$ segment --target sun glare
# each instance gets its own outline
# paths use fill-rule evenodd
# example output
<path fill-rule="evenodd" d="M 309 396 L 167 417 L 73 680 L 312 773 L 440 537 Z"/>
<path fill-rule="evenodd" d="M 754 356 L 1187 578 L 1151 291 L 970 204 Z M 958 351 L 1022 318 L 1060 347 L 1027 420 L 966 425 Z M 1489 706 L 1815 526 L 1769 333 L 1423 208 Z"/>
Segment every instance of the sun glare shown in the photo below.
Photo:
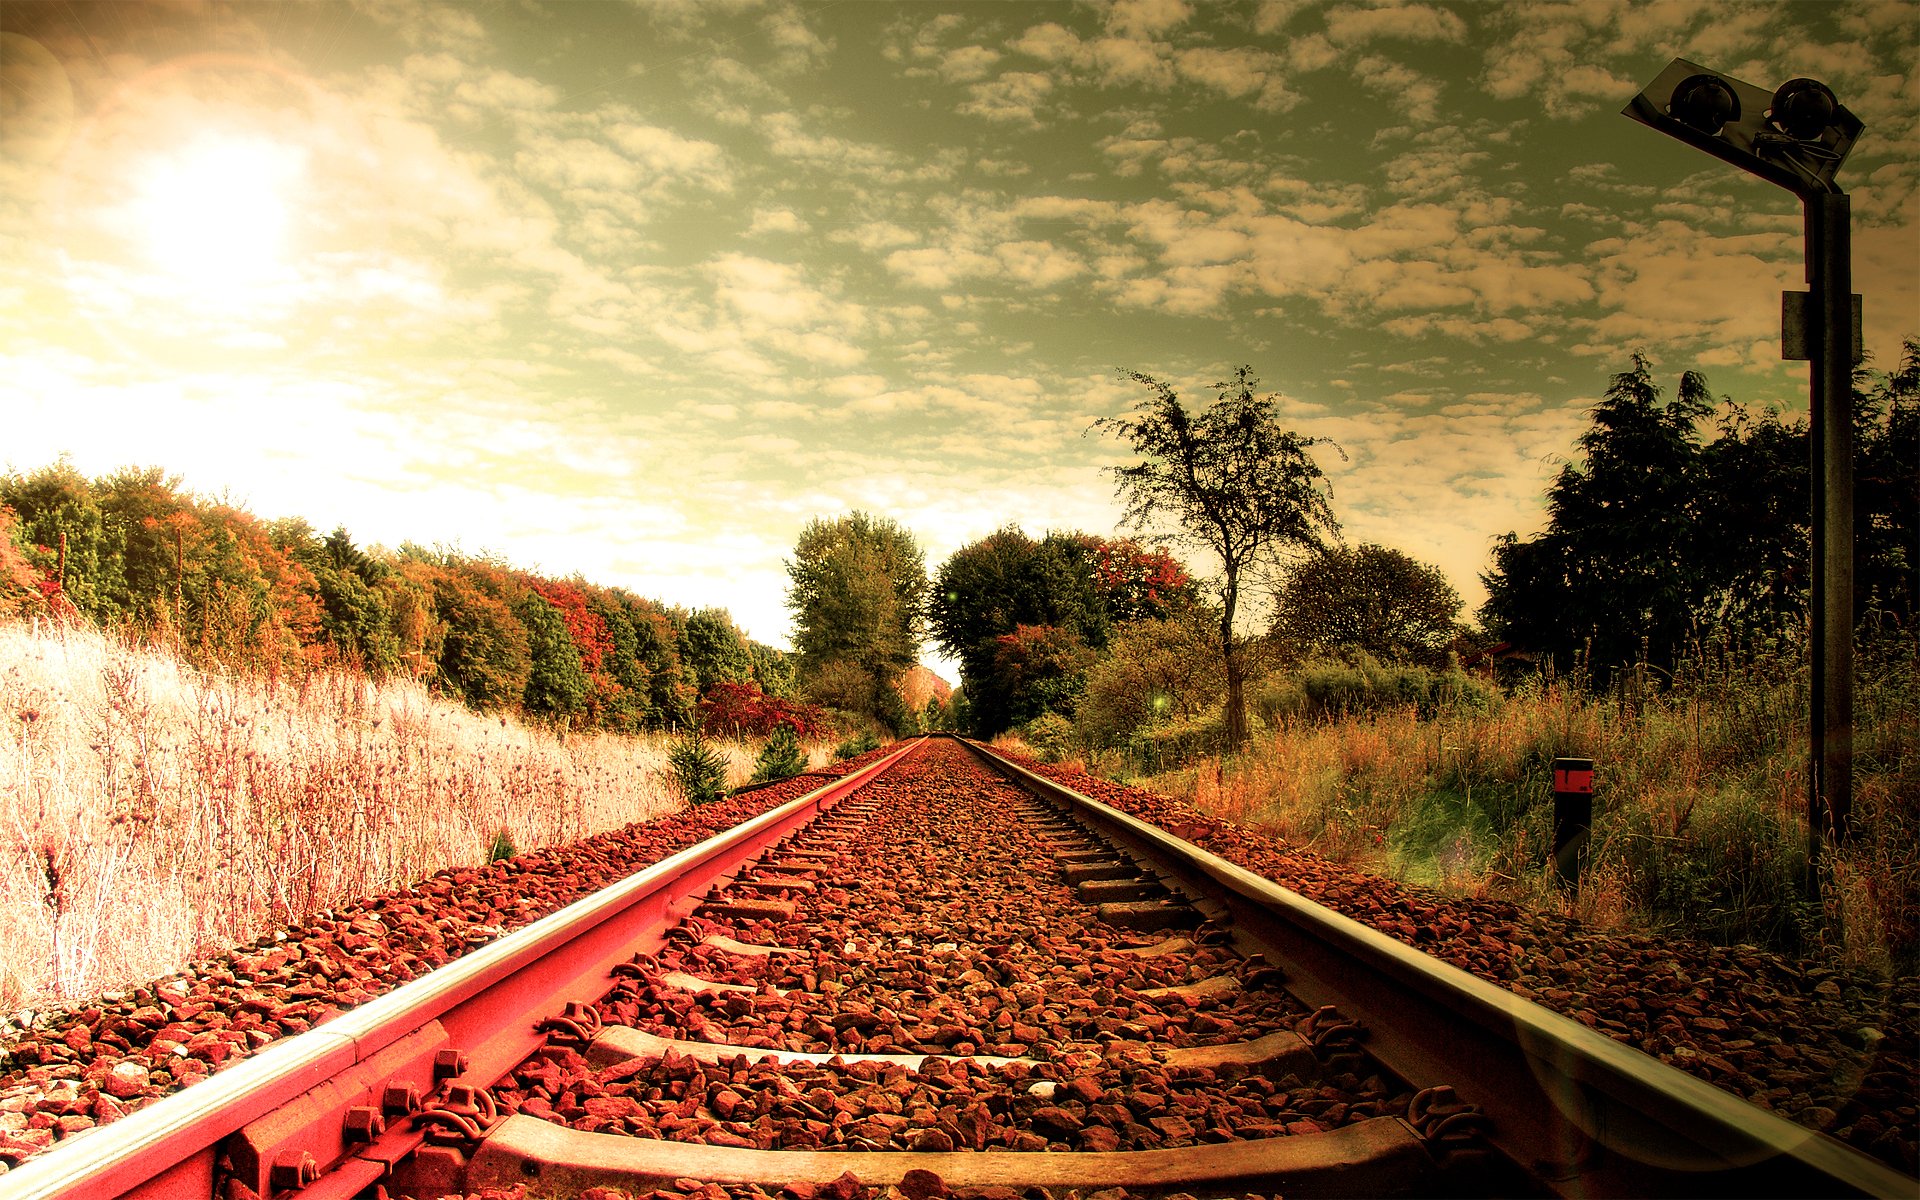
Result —
<path fill-rule="evenodd" d="M 287 196 L 303 167 L 298 151 L 256 137 L 206 137 L 148 161 L 136 177 L 136 193 L 130 212 L 135 242 L 149 263 L 190 294 L 209 301 L 234 300 L 274 278 L 284 267 L 289 218 Z"/>

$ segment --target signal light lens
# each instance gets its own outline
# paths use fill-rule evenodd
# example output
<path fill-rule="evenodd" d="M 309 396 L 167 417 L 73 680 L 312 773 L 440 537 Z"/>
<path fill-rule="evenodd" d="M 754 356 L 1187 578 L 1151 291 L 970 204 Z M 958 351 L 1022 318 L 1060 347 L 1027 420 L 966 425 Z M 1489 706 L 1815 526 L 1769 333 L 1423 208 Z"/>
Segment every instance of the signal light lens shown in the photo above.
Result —
<path fill-rule="evenodd" d="M 1818 138 L 1833 124 L 1839 105 L 1834 93 L 1823 83 L 1808 78 L 1795 78 L 1781 85 L 1774 95 L 1767 119 L 1779 131 L 1802 141 Z"/>
<path fill-rule="evenodd" d="M 1668 105 L 1668 114 L 1677 120 L 1705 134 L 1716 136 L 1727 123 L 1739 120 L 1741 110 L 1739 99 L 1727 82 L 1715 75 L 1698 74 L 1685 79 L 1674 91 Z"/>

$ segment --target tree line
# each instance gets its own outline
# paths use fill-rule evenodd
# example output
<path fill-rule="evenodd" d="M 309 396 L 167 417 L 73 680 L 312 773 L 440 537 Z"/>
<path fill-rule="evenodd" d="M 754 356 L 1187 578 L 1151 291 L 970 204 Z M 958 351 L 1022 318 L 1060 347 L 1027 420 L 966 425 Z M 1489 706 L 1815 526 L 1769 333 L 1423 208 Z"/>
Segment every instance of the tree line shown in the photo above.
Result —
<path fill-rule="evenodd" d="M 1133 455 L 1112 468 L 1128 532 L 1026 531 L 1010 523 L 960 548 L 930 572 L 913 533 L 890 518 L 861 511 L 807 522 L 786 565 L 793 651 L 751 642 L 721 609 L 688 610 L 574 579 L 551 580 L 487 557 L 406 545 L 395 552 L 357 547 L 343 529 L 322 536 L 299 519 L 264 522 L 233 506 L 192 496 L 158 470 L 127 470 L 89 481 L 65 462 L 0 479 L 0 613 L 60 609 L 139 632 L 209 661 L 270 669 L 335 665 L 420 678 L 475 707 L 616 730 L 817 731 L 827 721 L 902 734 L 938 727 L 1108 747 L 1160 736 L 1231 746 L 1247 739 L 1249 710 L 1343 711 L 1373 695 L 1428 705 L 1475 695 L 1459 657 L 1496 643 L 1539 664 L 1556 661 L 1597 684 L 1642 661 L 1666 670 L 1710 641 L 1723 652 L 1799 637 L 1807 617 L 1808 459 L 1806 422 L 1713 396 L 1699 372 L 1685 372 L 1668 400 L 1642 355 L 1612 380 L 1547 495 L 1547 527 L 1532 537 L 1496 537 L 1477 628 L 1460 622 L 1461 599 L 1439 570 L 1387 545 L 1346 543 L 1316 450 L 1331 443 L 1286 429 L 1248 367 L 1216 386 L 1212 403 L 1191 407 L 1164 381 L 1128 372 L 1146 393 L 1132 411 L 1094 424 Z M 1920 587 L 1920 343 L 1909 339 L 1894 371 L 1856 374 L 1858 624 L 1913 633 Z M 929 639 L 960 666 L 960 689 L 915 710 L 900 686 Z M 1198 576 L 1157 539 L 1184 546 L 1212 569 Z M 1300 672 L 1314 660 L 1352 670 Z"/>
<path fill-rule="evenodd" d="M 1067 530 L 1032 537 L 1010 524 L 956 550 L 930 577 L 908 531 L 865 513 L 809 526 L 789 567 L 802 688 L 846 707 L 887 695 L 886 679 L 929 638 L 961 666 L 961 688 L 936 719 L 982 737 L 1013 729 L 1096 748 L 1120 745 L 1156 729 L 1201 728 L 1205 742 L 1231 746 L 1247 739 L 1250 681 L 1263 685 L 1252 706 L 1340 710 L 1380 692 L 1382 702 L 1444 703 L 1486 693 L 1461 673 L 1460 658 L 1497 645 L 1538 666 L 1556 662 L 1599 687 L 1623 667 L 1665 668 L 1711 642 L 1722 655 L 1800 637 L 1807 617 L 1808 449 L 1806 421 L 1712 395 L 1699 372 L 1685 372 L 1667 401 L 1646 358 L 1636 354 L 1590 413 L 1590 424 L 1548 491 L 1546 529 L 1531 537 L 1496 537 L 1477 627 L 1461 622 L 1462 600 L 1438 569 L 1389 546 L 1346 543 L 1315 450 L 1331 443 L 1285 428 L 1248 367 L 1216 386 L 1212 403 L 1191 407 L 1163 380 L 1127 371 L 1147 393 L 1131 412 L 1094 423 L 1134 455 L 1112 469 L 1128 530 L 1185 545 L 1215 570 L 1198 579 L 1164 546 Z M 1912 633 L 1920 593 L 1920 344 L 1909 339 L 1896 370 L 1856 375 L 1856 550 L 1860 625 Z M 1298 687 L 1274 684 L 1276 670 L 1291 667 Z M 1301 671 L 1314 660 L 1351 670 Z M 1257 599 L 1265 621 L 1248 621 L 1247 608 Z"/>
<path fill-rule="evenodd" d="M 1579 456 L 1564 464 L 1547 491 L 1547 529 L 1529 539 L 1506 533 L 1495 545 L 1481 620 L 1488 633 L 1568 666 L 1578 663 L 1599 681 L 1642 660 L 1665 671 L 1703 643 L 1748 646 L 1800 636 L 1809 616 L 1810 460 L 1807 421 L 1713 397 L 1702 374 L 1686 371 L 1668 399 L 1643 356 L 1634 355 L 1629 369 L 1615 374 L 1579 440 Z M 1854 391 L 1856 628 L 1912 630 L 1920 604 L 1920 341 L 1909 339 L 1893 372 L 1857 371 Z"/>
<path fill-rule="evenodd" d="M 761 733 L 783 724 L 809 737 L 820 732 L 826 714 L 798 699 L 790 655 L 746 637 L 723 608 L 681 608 L 575 578 L 551 579 L 488 556 L 407 544 L 393 551 L 362 547 L 342 527 L 323 535 L 299 518 L 265 521 L 235 505 L 195 496 L 157 468 L 127 469 L 90 480 L 65 461 L 0 478 L 0 614 L 65 613 L 163 645 L 207 666 L 273 672 L 336 668 L 418 679 L 480 711 L 514 711 L 535 719 L 622 732 L 707 726 L 710 731 Z"/>

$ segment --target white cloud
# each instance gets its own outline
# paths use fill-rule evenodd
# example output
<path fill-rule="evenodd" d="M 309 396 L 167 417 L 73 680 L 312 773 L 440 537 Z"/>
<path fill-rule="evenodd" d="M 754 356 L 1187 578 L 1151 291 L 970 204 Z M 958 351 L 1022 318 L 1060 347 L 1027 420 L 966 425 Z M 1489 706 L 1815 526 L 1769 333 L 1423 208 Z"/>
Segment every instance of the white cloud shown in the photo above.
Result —
<path fill-rule="evenodd" d="M 748 231 L 748 236 L 762 236 L 768 234 L 802 234 L 810 231 L 810 225 L 793 210 L 786 208 L 757 209 Z"/>
<path fill-rule="evenodd" d="M 1048 63 L 1069 63 L 1081 54 L 1081 42 L 1078 36 L 1060 24 L 1048 22 L 1027 29 L 1010 43 L 1011 48 L 1021 53 Z"/>
<path fill-rule="evenodd" d="M 986 47 L 968 44 L 948 51 L 940 60 L 938 69 L 941 77 L 950 82 L 965 83 L 976 82 L 987 77 L 1001 57 L 999 53 Z"/>
<path fill-rule="evenodd" d="M 1127 37 L 1151 37 L 1164 34 L 1185 23 L 1192 15 L 1192 7 L 1184 0 L 1116 0 L 1107 11 L 1107 27 Z"/>
<path fill-rule="evenodd" d="M 1414 3 L 1369 7 L 1343 6 L 1332 9 L 1326 16 L 1327 37 L 1339 46 L 1363 45 L 1382 39 L 1459 43 L 1466 38 L 1466 25 L 1454 12 Z"/>
<path fill-rule="evenodd" d="M 969 89 L 970 99 L 958 106 L 956 111 L 994 121 L 1013 121 L 1033 125 L 1039 125 L 1038 109 L 1053 91 L 1053 82 L 1047 75 L 1030 72 L 1010 72 L 991 80 L 973 84 Z"/>
<path fill-rule="evenodd" d="M 1431 122 L 1437 119 L 1442 86 L 1438 80 L 1405 64 L 1376 55 L 1364 55 L 1353 63 L 1353 76 L 1364 86 L 1382 96 L 1412 119 L 1423 122 Z"/>

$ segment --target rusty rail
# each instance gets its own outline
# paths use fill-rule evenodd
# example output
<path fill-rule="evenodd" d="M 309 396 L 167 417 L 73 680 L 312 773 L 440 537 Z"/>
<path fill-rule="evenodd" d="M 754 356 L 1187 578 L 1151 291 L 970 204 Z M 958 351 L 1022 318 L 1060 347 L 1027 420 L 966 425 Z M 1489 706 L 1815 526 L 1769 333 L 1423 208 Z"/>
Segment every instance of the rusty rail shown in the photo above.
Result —
<path fill-rule="evenodd" d="M 1522 1173 L 1524 1186 L 1566 1196 L 1917 1196 L 1920 1183 L 1830 1137 L 1800 1126 L 1335 912 L 1130 815 L 1011 762 L 976 743 L 964 744 L 1010 780 L 1061 807 L 1134 857 L 1142 868 L 1230 926 L 1244 953 L 1260 953 L 1286 973 L 1286 988 L 1310 1005 L 1333 1005 L 1363 1028 L 1367 1054 L 1416 1087 L 1451 1086 L 1487 1118 L 1481 1137 Z"/>
<path fill-rule="evenodd" d="M 913 740 L 878 761 L 666 859 L 305 1034 L 284 1040 L 212 1078 L 25 1163 L 0 1178 L 3 1200 L 90 1200 L 212 1197 L 219 1177 L 234 1178 L 261 1196 L 299 1186 L 309 1198 L 350 1197 L 384 1177 L 403 1157 L 433 1153 L 430 1134 L 484 1129 L 492 1123 L 483 1089 L 545 1043 L 534 1017 L 590 1003 L 605 993 L 610 969 L 639 951 L 658 950 L 664 931 L 694 908 L 705 891 L 924 744 Z"/>

